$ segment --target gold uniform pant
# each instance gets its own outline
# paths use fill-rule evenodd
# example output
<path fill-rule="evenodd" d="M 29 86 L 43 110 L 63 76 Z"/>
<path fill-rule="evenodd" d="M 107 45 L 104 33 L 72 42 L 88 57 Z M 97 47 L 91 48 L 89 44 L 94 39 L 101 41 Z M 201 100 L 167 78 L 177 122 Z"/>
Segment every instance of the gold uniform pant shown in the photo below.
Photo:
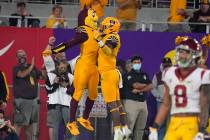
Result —
<path fill-rule="evenodd" d="M 120 100 L 119 85 L 119 79 L 120 77 L 118 72 L 116 71 L 118 70 L 110 70 L 108 71 L 99 73 L 101 74 L 101 84 L 102 94 L 106 103 L 110 103 L 111 102 Z"/>
<path fill-rule="evenodd" d="M 166 134 L 164 140 L 193 140 L 198 131 L 198 117 L 173 117 L 172 115 Z"/>
<path fill-rule="evenodd" d="M 74 86 L 75 90 L 73 96 L 74 99 L 78 101 L 80 100 L 83 94 L 85 88 L 86 89 L 87 87 L 88 91 L 88 95 L 89 99 L 94 100 L 97 98 L 98 92 L 98 91 L 99 73 L 97 69 L 96 65 L 89 66 L 79 61 L 76 64 L 74 75 Z"/>

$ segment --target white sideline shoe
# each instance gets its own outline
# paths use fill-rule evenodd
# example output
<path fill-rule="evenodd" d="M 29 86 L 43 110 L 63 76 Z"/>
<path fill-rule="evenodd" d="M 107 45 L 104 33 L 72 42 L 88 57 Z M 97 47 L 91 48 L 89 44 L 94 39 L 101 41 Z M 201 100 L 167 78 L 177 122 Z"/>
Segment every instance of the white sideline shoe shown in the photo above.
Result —
<path fill-rule="evenodd" d="M 114 133 L 114 140 L 123 140 L 124 136 L 122 131 L 120 130 L 122 129 L 116 129 Z"/>
<path fill-rule="evenodd" d="M 129 140 L 131 136 L 132 133 L 130 129 L 126 126 L 124 126 L 123 128 L 122 126 L 122 130 L 124 137 L 124 139 L 122 140 Z"/>

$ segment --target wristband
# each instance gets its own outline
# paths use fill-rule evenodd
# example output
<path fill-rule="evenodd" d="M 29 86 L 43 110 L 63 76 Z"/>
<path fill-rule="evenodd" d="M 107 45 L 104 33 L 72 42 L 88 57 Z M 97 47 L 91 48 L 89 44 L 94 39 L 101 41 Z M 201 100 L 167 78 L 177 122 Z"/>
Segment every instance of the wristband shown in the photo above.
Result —
<path fill-rule="evenodd" d="M 98 43 L 100 48 L 103 48 L 105 44 L 104 43 L 103 41 L 99 41 Z"/>
<path fill-rule="evenodd" d="M 160 126 L 155 122 L 154 122 L 152 126 L 152 128 L 160 129 L 159 128 Z"/>

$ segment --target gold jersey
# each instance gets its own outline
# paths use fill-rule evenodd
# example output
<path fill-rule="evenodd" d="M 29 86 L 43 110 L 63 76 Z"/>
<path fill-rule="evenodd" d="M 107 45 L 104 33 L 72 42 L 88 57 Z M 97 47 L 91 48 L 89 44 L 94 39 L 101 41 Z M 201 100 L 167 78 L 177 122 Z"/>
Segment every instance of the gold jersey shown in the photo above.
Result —
<path fill-rule="evenodd" d="M 98 69 L 100 73 L 103 72 L 115 69 L 116 67 L 116 59 L 120 46 L 120 38 L 118 34 L 109 34 L 105 36 L 102 41 L 111 49 L 112 49 L 112 52 L 110 54 L 106 54 L 102 49 L 104 48 L 100 48 L 99 50 L 98 57 Z"/>
<path fill-rule="evenodd" d="M 88 39 L 80 45 L 80 57 L 78 61 L 81 63 L 84 63 L 86 65 L 96 65 L 97 61 L 98 51 L 98 45 L 96 41 L 93 36 L 93 29 L 87 26 L 82 26 L 79 28 L 83 29 L 84 33 L 85 31 L 88 37 Z"/>

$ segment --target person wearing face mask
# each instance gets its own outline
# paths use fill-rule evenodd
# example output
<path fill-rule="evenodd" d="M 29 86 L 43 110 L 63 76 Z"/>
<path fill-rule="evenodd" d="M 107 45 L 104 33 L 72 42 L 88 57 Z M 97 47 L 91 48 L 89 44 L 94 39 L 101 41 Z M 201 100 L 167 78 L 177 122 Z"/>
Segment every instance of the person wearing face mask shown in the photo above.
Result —
<path fill-rule="evenodd" d="M 153 95 L 156 99 L 157 105 L 157 109 L 158 111 L 163 100 L 163 92 L 164 84 L 162 80 L 162 72 L 166 69 L 172 66 L 172 62 L 170 58 L 166 57 L 162 59 L 162 62 L 160 66 L 160 71 L 156 73 L 153 77 L 152 84 L 153 87 L 152 92 Z M 160 126 L 160 129 L 158 131 L 158 140 L 163 140 L 166 130 L 166 126 L 167 120 Z"/>
<path fill-rule="evenodd" d="M 18 62 L 18 63 L 13 69 L 13 86 L 14 106 L 14 125 L 17 131 L 18 136 L 19 135 L 22 128 L 25 128 L 26 136 L 27 140 L 31 140 L 32 136 L 33 128 L 32 130 L 32 125 L 38 121 L 38 92 L 38 81 L 41 77 L 42 79 L 42 74 L 35 66 L 35 60 L 33 56 L 32 60 L 30 65 L 27 60 L 27 55 L 25 51 L 21 49 L 22 50 L 17 50 L 16 55 Z"/>
<path fill-rule="evenodd" d="M 124 95 L 123 103 L 128 117 L 128 121 L 129 127 L 133 132 L 133 140 L 142 140 L 143 135 L 146 124 L 148 114 L 147 105 L 145 99 L 145 94 L 152 89 L 152 85 L 150 80 L 147 74 L 141 70 L 142 63 L 143 61 L 142 57 L 138 56 L 134 56 L 131 60 L 132 66 L 132 70 L 124 75 L 123 78 L 123 86 L 125 90 Z"/>

